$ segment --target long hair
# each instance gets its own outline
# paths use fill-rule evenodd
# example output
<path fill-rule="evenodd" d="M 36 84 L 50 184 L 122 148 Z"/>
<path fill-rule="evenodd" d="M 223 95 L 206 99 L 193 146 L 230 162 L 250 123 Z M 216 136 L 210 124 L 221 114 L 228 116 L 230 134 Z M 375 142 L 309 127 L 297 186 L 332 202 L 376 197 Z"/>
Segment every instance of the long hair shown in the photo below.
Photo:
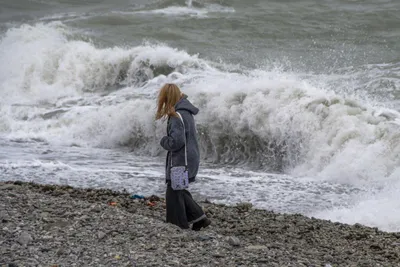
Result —
<path fill-rule="evenodd" d="M 169 83 L 166 83 L 160 90 L 158 97 L 158 104 L 156 116 L 156 120 L 166 117 L 177 116 L 175 109 L 175 106 L 182 96 L 182 95 L 181 91 L 177 85 Z"/>

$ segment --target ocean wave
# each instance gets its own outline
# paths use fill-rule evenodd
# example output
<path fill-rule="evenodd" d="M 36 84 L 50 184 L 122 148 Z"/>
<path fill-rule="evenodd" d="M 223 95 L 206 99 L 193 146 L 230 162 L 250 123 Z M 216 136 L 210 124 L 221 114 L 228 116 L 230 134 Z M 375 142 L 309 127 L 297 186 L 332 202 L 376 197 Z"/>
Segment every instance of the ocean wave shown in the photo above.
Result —
<path fill-rule="evenodd" d="M 185 1 L 184 6 L 182 1 L 165 1 L 161 2 L 151 3 L 138 10 L 137 9 L 130 11 L 116 11 L 116 13 L 126 15 L 140 14 L 147 15 L 160 15 L 164 16 L 184 18 L 184 17 L 195 18 L 208 18 L 211 14 L 230 13 L 234 13 L 235 9 L 231 7 L 222 5 L 219 3 L 214 3 L 207 1 L 190 1 Z"/>
<path fill-rule="evenodd" d="M 209 68 L 206 63 L 195 56 L 189 55 L 185 52 L 162 45 L 146 45 L 130 48 L 117 47 L 101 49 L 95 47 L 92 43 L 74 39 L 71 32 L 61 23 L 49 23 L 51 24 L 22 25 L 21 27 L 9 29 L 1 40 L 0 46 L 1 72 L 0 77 L 1 81 L 0 88 L 3 98 L 8 100 L 14 96 L 15 101 L 23 99 L 27 100 L 42 101 L 46 98 L 55 100 L 60 97 L 79 95 L 86 92 L 102 91 L 114 85 L 129 86 L 135 85 L 140 86 L 155 77 L 161 75 L 165 76 L 175 72 L 182 74 L 186 72 L 188 68 L 197 69 Z"/>
<path fill-rule="evenodd" d="M 159 146 L 159 139 L 165 134 L 165 124 L 154 121 L 155 101 L 158 89 L 166 82 L 176 82 L 201 111 L 197 118 L 201 155 L 207 162 L 237 165 L 291 174 L 295 176 L 314 176 L 329 180 L 360 182 L 386 178 L 396 172 L 400 164 L 399 113 L 394 110 L 377 106 L 363 99 L 340 94 L 324 85 L 325 76 L 321 75 L 321 81 L 316 85 L 314 76 L 311 83 L 301 75 L 278 70 L 264 71 L 259 69 L 231 72 L 199 57 L 165 45 L 146 44 L 135 47 L 98 48 L 95 44 L 77 39 L 67 27 L 60 23 L 25 25 L 8 30 L 0 40 L 0 90 L 2 97 L 0 101 L 0 132 L 2 137 L 26 139 L 35 138 L 56 144 L 110 148 L 128 145 L 135 153 L 157 156 L 164 153 Z"/>

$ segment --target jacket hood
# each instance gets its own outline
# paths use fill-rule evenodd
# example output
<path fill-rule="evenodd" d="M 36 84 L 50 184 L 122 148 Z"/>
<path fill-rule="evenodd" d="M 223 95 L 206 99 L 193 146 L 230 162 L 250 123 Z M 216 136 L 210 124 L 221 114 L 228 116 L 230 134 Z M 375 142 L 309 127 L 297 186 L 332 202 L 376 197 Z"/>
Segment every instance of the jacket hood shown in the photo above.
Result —
<path fill-rule="evenodd" d="M 183 110 L 189 111 L 191 114 L 196 115 L 199 111 L 199 109 L 192 104 L 187 98 L 187 95 L 183 95 L 183 97 L 179 100 L 175 106 L 175 109 L 176 111 Z"/>

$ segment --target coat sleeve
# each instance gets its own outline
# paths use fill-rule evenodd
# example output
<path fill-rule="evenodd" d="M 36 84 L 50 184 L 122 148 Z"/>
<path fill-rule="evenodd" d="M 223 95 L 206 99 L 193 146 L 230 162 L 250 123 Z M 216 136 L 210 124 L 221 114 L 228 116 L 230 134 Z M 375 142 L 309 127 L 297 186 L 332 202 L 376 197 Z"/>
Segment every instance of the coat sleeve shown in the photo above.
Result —
<path fill-rule="evenodd" d="M 171 151 L 177 151 L 181 149 L 184 145 L 184 130 L 182 122 L 179 118 L 175 117 L 171 117 L 170 121 L 171 125 L 169 131 L 169 136 L 165 136 L 161 139 L 160 143 L 162 147 L 166 150 Z"/>

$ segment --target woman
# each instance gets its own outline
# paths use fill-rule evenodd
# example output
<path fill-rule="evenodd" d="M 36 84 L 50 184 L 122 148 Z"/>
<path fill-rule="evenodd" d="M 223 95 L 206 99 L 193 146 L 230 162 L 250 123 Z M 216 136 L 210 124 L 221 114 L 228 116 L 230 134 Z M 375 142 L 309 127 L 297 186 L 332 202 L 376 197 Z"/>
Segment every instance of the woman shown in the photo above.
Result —
<path fill-rule="evenodd" d="M 197 134 L 193 115 L 194 116 L 200 111 L 189 102 L 186 95 L 182 94 L 179 88 L 174 84 L 165 84 L 160 90 L 158 98 L 158 107 L 156 116 L 156 120 L 164 118 L 168 118 L 167 129 L 167 135 L 162 138 L 160 143 L 163 148 L 168 151 L 166 161 L 166 181 L 167 185 L 166 196 L 166 221 L 176 225 L 184 229 L 189 229 L 189 224 L 193 224 L 192 229 L 197 231 L 210 225 L 211 221 L 206 216 L 202 209 L 193 199 L 189 191 L 185 190 L 173 190 L 171 186 L 170 171 L 171 166 L 185 166 L 185 137 L 186 139 L 187 161 L 189 183 L 194 182 L 199 168 L 199 150 L 197 140 Z M 177 113 L 181 114 L 181 119 Z"/>

